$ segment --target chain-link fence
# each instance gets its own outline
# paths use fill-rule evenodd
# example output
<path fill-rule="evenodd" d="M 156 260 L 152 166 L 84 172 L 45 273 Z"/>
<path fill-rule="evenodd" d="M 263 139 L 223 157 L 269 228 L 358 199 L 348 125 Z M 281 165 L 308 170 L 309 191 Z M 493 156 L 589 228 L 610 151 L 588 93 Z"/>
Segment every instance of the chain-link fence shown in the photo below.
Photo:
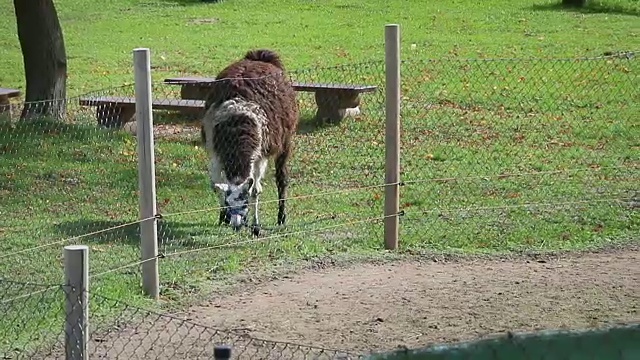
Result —
<path fill-rule="evenodd" d="M 134 261 L 139 257 L 135 242 L 138 209 L 137 200 L 137 160 L 135 139 L 126 133 L 97 126 L 96 108 L 83 105 L 83 96 L 59 101 L 53 108 L 30 103 L 12 103 L 10 116 L 0 116 L 0 248 L 0 272 L 16 280 L 40 283 L 59 283 L 62 278 L 61 249 L 62 244 L 77 243 L 91 244 L 97 255 L 94 264 L 96 272 L 106 270 L 116 265 Z M 134 91 L 130 85 L 95 92 L 93 96 L 117 96 L 123 98 Z M 57 114 L 64 113 L 64 119 L 55 119 L 48 109 L 53 109 Z"/>
<path fill-rule="evenodd" d="M 0 278 L 0 330 L 0 356 L 4 359 L 13 359 L 19 357 L 28 357 L 42 349 L 52 346 L 59 341 L 58 336 L 64 322 L 64 293 L 60 285 L 48 285 L 29 283 L 10 280 Z"/>
<path fill-rule="evenodd" d="M 563 331 L 544 331 L 522 334 L 509 333 L 503 336 L 458 343 L 433 345 L 419 349 L 404 349 L 387 352 L 366 354 L 287 342 L 262 339 L 251 335 L 249 329 L 220 329 L 198 323 L 187 313 L 166 314 L 130 305 L 125 302 L 93 293 L 80 292 L 70 286 L 49 286 L 0 280 L 4 296 L 0 300 L 3 316 L 0 322 L 0 356 L 6 359 L 66 359 L 87 358 L 124 359 L 221 359 L 220 354 L 216 355 L 216 349 L 224 346 L 231 349 L 231 359 L 407 359 L 413 358 L 446 359 L 562 359 L 587 357 L 597 359 L 636 359 L 640 353 L 640 324 L 614 326 L 598 329 Z M 15 317 L 16 303 L 29 308 L 28 316 Z"/>
<path fill-rule="evenodd" d="M 197 123 L 191 126 L 190 136 L 179 140 L 174 137 L 157 136 L 155 140 L 157 189 L 158 209 L 163 216 L 158 222 L 159 251 L 165 258 L 160 268 L 161 278 L 177 273 L 194 272 L 216 277 L 250 266 L 259 266 L 275 261 L 305 259 L 328 253 L 342 253 L 355 248 L 378 248 L 381 231 L 380 221 L 384 178 L 383 74 L 384 62 L 378 62 L 324 69 L 293 71 L 287 74 L 297 94 L 300 118 L 289 161 L 289 184 L 286 194 L 286 225 L 278 227 L 278 178 L 275 158 L 268 163 L 259 202 L 261 237 L 257 239 L 246 238 L 249 231 L 237 233 L 227 226 L 218 226 L 220 201 L 216 192 L 212 191 L 207 171 L 209 162 Z M 152 90 L 161 94 L 179 90 L 181 98 L 206 101 L 206 94 L 218 83 L 212 78 L 170 77 Z M 339 122 L 347 123 L 350 130 L 345 132 Z M 220 143 L 229 146 L 235 142 L 222 139 Z M 185 188 L 176 184 L 185 184 L 191 194 L 186 197 Z M 251 87 L 251 81 L 243 80 Z"/>
<path fill-rule="evenodd" d="M 594 238 L 612 242 L 636 239 L 640 223 L 635 215 L 639 193 L 637 182 L 640 163 L 638 119 L 640 97 L 638 75 L 640 64 L 634 51 L 594 58 L 556 59 L 513 59 L 437 60 L 407 59 L 402 65 L 402 179 L 401 204 L 407 215 L 402 221 L 400 237 L 404 248 L 440 250 L 447 248 L 510 250 L 567 248 L 594 242 Z"/>
<path fill-rule="evenodd" d="M 68 359 L 91 358 L 122 359 L 173 359 L 178 358 L 201 359 L 214 359 L 214 349 L 221 345 L 233 347 L 233 359 L 355 359 L 363 356 L 351 352 L 304 345 L 289 342 L 265 340 L 252 336 L 245 330 L 224 330 L 196 323 L 185 316 L 165 314 L 130 305 L 122 301 L 91 293 L 74 292 L 70 286 L 48 286 L 17 282 L 0 279 L 0 287 L 5 291 L 0 301 L 3 316 L 0 322 L 0 355 L 4 359 Z M 86 304 L 79 300 L 81 294 L 86 298 Z"/>
<path fill-rule="evenodd" d="M 444 249 L 491 250 L 556 249 L 636 239 L 640 223 L 635 215 L 640 201 L 637 185 L 639 163 L 637 115 L 639 108 L 638 61 L 633 51 L 593 58 L 559 59 L 523 59 L 429 60 L 408 58 L 401 63 L 401 208 L 400 245 L 408 251 L 428 251 Z M 371 252 L 382 248 L 385 153 L 385 62 L 374 61 L 322 69 L 312 69 L 287 72 L 296 92 L 300 115 L 290 160 L 286 226 L 278 226 L 278 183 L 273 161 L 268 164 L 259 205 L 261 237 L 219 225 L 220 201 L 209 181 L 209 159 L 201 133 L 206 94 L 216 79 L 156 72 L 151 92 L 154 117 L 155 184 L 157 188 L 157 234 L 160 286 L 165 297 L 196 293 L 208 282 L 250 267 L 256 268 L 327 255 Z M 0 272 L 11 277 L 2 305 L 7 311 L 5 337 L 27 340 L 33 326 L 49 331 L 58 326 L 56 321 L 41 326 L 28 319 L 23 328 L 10 325 L 37 314 L 29 309 L 58 301 L 18 301 L 35 290 L 39 297 L 55 293 L 54 287 L 35 287 L 19 281 L 55 285 L 62 277 L 60 246 L 72 243 L 89 244 L 92 250 L 92 284 L 118 294 L 137 291 L 141 278 L 139 266 L 150 259 L 140 260 L 140 223 L 150 219 L 139 219 L 138 132 L 134 86 L 129 85 L 86 94 L 49 107 L 38 104 L 13 104 L 0 115 Z M 136 355 L 123 347 L 146 348 L 143 342 L 104 350 Z M 96 317 L 109 313 L 106 302 L 97 301 Z M 222 144 L 235 146 L 237 139 L 232 136 Z"/>
<path fill-rule="evenodd" d="M 268 359 L 272 358 L 303 359 L 329 359 L 340 358 L 349 359 L 358 358 L 358 354 L 286 342 L 272 341 L 256 338 L 247 334 L 246 330 L 223 330 L 199 324 L 183 316 L 162 314 L 131 306 L 116 300 L 93 294 L 90 301 L 101 308 L 108 308 L 118 314 L 116 318 L 103 322 L 97 319 L 91 319 L 95 327 L 89 341 L 90 357 L 117 359 L 173 359 L 178 358 L 201 359 L 213 359 L 215 346 L 225 345 L 233 347 L 233 358 L 244 359 Z"/>

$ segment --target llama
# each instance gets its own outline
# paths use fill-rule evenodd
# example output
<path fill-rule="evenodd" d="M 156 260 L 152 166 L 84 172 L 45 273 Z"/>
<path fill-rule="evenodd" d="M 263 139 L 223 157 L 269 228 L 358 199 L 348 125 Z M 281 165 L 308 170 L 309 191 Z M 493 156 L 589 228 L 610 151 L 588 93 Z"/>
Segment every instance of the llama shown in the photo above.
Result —
<path fill-rule="evenodd" d="M 228 223 L 237 231 L 248 224 L 249 202 L 253 205 L 253 234 L 258 236 L 260 232 L 260 224 L 258 214 L 258 200 L 262 190 L 262 183 L 269 159 L 275 159 L 275 176 L 278 194 L 278 210 L 277 225 L 284 225 L 286 221 L 285 201 L 289 179 L 287 165 L 292 149 L 292 139 L 298 127 L 299 113 L 295 92 L 285 73 L 284 67 L 278 54 L 272 50 L 263 49 L 248 51 L 243 58 L 229 65 L 216 76 L 217 80 L 212 86 L 205 102 L 206 111 L 202 123 L 202 135 L 209 158 L 209 172 L 212 189 L 218 193 L 221 208 L 219 216 L 219 224 Z"/>

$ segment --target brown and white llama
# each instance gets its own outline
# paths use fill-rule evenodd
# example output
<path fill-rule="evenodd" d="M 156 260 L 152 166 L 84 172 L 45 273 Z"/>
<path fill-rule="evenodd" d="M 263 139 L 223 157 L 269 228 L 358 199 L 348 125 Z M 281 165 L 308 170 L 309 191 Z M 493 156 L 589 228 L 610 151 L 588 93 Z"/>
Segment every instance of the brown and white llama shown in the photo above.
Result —
<path fill-rule="evenodd" d="M 278 193 L 278 225 L 284 225 L 286 220 L 285 201 L 289 179 L 287 163 L 292 151 L 292 139 L 297 129 L 299 118 L 299 113 L 295 92 L 285 73 L 284 67 L 278 54 L 270 50 L 263 49 L 248 51 L 243 58 L 229 65 L 218 74 L 206 100 L 202 133 L 209 158 L 209 169 L 212 188 L 218 193 L 221 207 L 218 223 L 230 224 L 235 230 L 239 230 L 248 223 L 249 204 L 253 204 L 253 234 L 257 236 L 260 232 L 260 224 L 258 216 L 258 200 L 262 190 L 262 183 L 269 159 L 275 159 L 275 176 Z"/>

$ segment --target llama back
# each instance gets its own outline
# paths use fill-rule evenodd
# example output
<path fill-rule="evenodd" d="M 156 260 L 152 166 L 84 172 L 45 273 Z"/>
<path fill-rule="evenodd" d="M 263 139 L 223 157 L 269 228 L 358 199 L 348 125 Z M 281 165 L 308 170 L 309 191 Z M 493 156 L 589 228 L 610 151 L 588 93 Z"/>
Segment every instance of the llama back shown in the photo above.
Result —
<path fill-rule="evenodd" d="M 213 84 L 206 100 L 205 108 L 220 107 L 224 102 L 234 99 L 241 99 L 258 105 L 269 123 L 268 127 L 269 131 L 275 134 L 274 140 L 286 141 L 278 134 L 288 134 L 296 131 L 299 113 L 295 92 L 286 74 L 279 55 L 274 51 L 262 49 L 248 51 L 243 58 L 229 65 L 216 76 L 218 80 Z"/>
<path fill-rule="evenodd" d="M 218 80 L 213 85 L 207 97 L 205 107 L 220 106 L 224 101 L 239 97 L 259 104 L 268 114 L 277 110 L 281 112 L 288 109 L 269 109 L 276 98 L 279 104 L 296 105 L 295 100 L 296 94 L 290 83 L 279 55 L 273 51 L 261 49 L 248 51 L 242 59 L 226 67 L 216 76 Z"/>
<path fill-rule="evenodd" d="M 280 69 L 281 70 L 285 70 L 279 55 L 273 51 L 266 49 L 260 49 L 258 50 L 251 50 L 246 53 L 244 57 L 245 60 L 254 61 L 258 61 L 271 64 Z"/>

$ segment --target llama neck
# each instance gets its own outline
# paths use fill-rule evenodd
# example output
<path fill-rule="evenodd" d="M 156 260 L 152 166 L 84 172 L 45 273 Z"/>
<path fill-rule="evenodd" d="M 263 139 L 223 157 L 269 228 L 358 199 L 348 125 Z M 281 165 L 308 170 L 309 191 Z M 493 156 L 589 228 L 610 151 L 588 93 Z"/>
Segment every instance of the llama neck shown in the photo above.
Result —
<path fill-rule="evenodd" d="M 245 176 L 234 176 L 230 178 L 229 179 L 229 183 L 234 185 L 238 186 L 243 183 L 247 180 L 249 176 L 243 177 Z"/>

